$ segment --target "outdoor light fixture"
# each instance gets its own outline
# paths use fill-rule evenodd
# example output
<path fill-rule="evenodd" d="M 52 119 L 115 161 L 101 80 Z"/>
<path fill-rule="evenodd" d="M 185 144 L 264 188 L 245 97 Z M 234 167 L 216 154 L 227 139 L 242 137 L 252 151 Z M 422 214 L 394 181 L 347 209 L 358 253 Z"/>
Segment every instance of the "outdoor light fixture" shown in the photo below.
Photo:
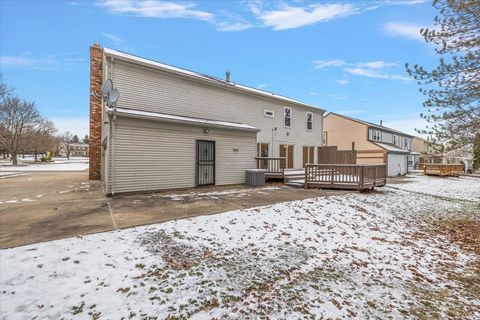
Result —
<path fill-rule="evenodd" d="M 203 131 L 206 135 L 207 134 L 209 133 L 209 129 L 208 128 L 204 128 Z"/>

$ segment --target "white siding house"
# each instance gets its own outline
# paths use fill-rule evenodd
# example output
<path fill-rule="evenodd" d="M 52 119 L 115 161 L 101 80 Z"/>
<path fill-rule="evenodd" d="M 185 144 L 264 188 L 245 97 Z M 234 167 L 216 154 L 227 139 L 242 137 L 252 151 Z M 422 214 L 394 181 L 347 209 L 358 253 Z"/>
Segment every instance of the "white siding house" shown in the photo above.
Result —
<path fill-rule="evenodd" d="M 288 156 L 287 168 L 303 168 L 303 146 L 315 147 L 321 146 L 322 140 L 324 110 L 289 98 L 186 70 L 105 48 L 102 52 L 102 82 L 111 79 L 114 87 L 120 91 L 120 98 L 114 107 L 102 105 L 101 152 L 101 179 L 108 194 L 141 191 L 191 187 L 207 184 L 223 185 L 244 183 L 245 169 L 256 168 L 255 157 L 260 155 L 273 157 Z"/>

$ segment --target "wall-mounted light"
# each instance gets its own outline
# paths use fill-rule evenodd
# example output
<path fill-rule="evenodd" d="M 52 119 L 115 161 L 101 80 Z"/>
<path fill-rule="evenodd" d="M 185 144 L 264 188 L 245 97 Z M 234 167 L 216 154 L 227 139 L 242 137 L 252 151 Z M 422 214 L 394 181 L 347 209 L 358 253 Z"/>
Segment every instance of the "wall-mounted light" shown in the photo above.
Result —
<path fill-rule="evenodd" d="M 209 129 L 208 128 L 204 128 L 203 131 L 203 133 L 208 134 L 209 133 Z"/>

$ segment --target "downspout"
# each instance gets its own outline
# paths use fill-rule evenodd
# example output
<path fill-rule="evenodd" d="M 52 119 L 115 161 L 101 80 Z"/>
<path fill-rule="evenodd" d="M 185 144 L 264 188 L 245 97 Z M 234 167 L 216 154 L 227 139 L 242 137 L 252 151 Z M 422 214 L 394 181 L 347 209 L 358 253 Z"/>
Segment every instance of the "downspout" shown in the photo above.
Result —
<path fill-rule="evenodd" d="M 110 118 L 111 138 L 110 158 L 111 176 L 111 194 L 113 197 L 115 193 L 114 186 L 115 169 L 114 164 L 114 152 L 115 140 L 114 138 L 115 134 L 115 130 L 116 116 L 115 111 L 116 113 L 116 108 L 114 107 L 112 111 L 112 115 Z"/>

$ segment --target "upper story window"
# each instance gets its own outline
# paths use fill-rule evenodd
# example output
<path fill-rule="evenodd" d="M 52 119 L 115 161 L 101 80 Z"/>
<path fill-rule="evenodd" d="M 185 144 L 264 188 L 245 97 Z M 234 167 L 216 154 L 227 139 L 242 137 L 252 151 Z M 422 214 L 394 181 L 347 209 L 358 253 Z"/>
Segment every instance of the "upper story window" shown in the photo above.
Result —
<path fill-rule="evenodd" d="M 307 112 L 306 115 L 306 129 L 308 130 L 312 130 L 313 126 L 313 113 L 309 112 Z"/>
<path fill-rule="evenodd" d="M 291 125 L 292 109 L 289 107 L 284 107 L 284 126 L 287 127 L 291 127 Z"/>
<path fill-rule="evenodd" d="M 265 109 L 264 111 L 264 115 L 265 117 L 269 117 L 274 118 L 274 111 L 269 110 Z"/>
<path fill-rule="evenodd" d="M 381 131 L 377 130 L 372 130 L 372 140 L 377 141 L 381 141 L 382 137 Z"/>
<path fill-rule="evenodd" d="M 322 134 L 322 145 L 325 145 L 323 146 L 327 145 L 327 132 L 324 131 Z"/>

